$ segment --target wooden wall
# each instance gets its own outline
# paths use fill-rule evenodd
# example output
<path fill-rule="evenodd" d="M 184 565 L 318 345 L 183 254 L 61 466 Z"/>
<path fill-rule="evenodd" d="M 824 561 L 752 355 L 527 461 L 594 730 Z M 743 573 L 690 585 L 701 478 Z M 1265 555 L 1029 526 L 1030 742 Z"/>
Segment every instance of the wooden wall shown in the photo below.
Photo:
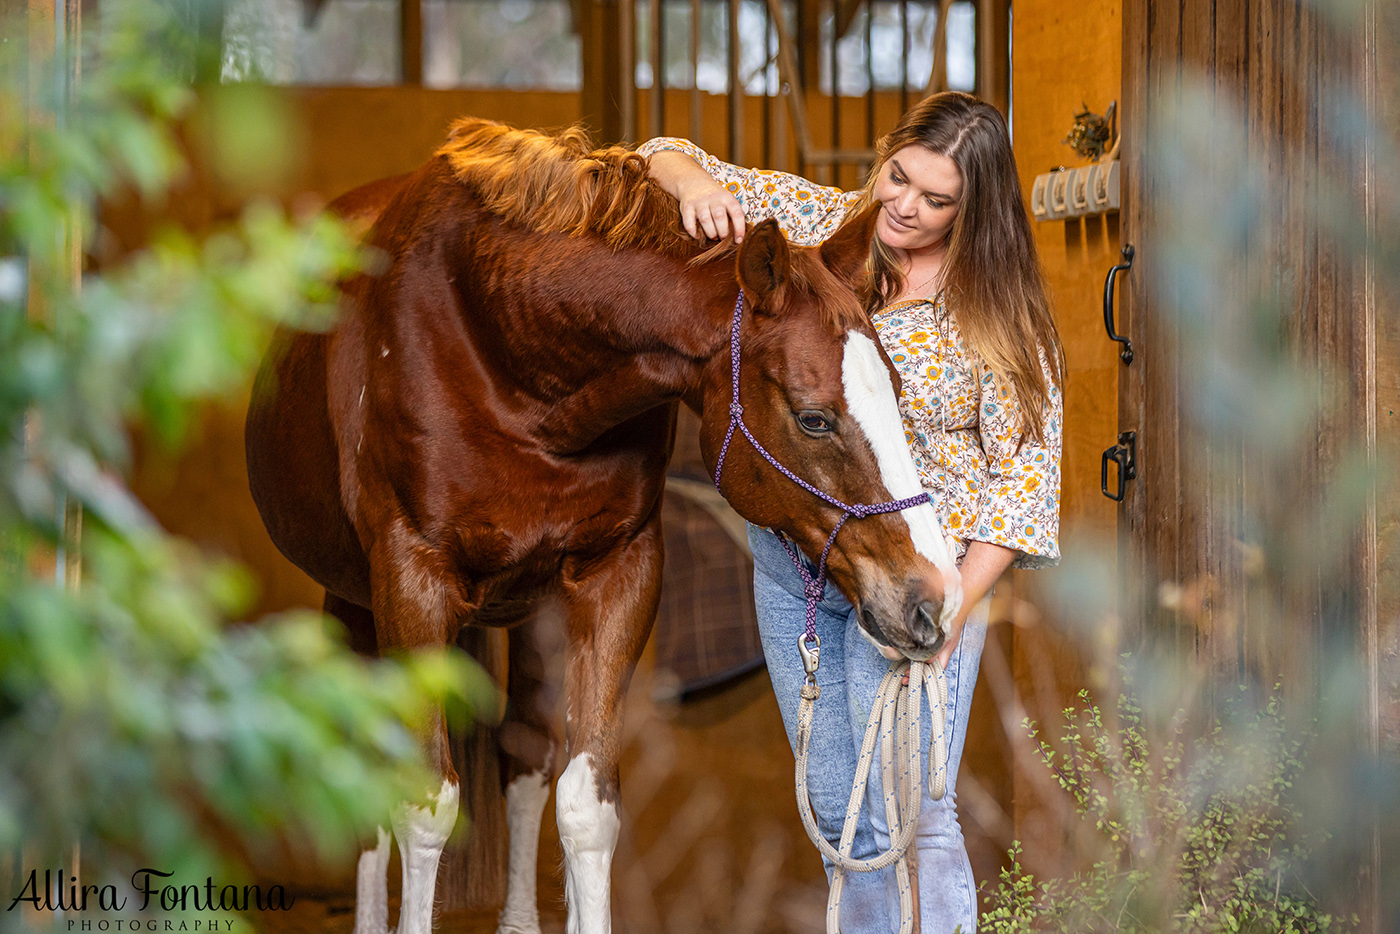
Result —
<path fill-rule="evenodd" d="M 1118 346 L 1107 339 L 1102 320 L 1102 295 L 1105 273 L 1118 259 L 1121 240 L 1117 213 L 1098 217 L 1034 222 L 1036 242 L 1046 274 L 1069 367 L 1066 385 L 1060 545 L 1067 568 L 1014 573 L 1011 590 L 1015 603 L 1007 609 L 1018 624 L 1014 631 L 1014 683 L 1026 712 L 1039 719 L 1055 721 L 1064 702 L 1090 683 L 1094 672 L 1084 669 L 1077 645 L 1096 631 L 1105 594 L 1086 594 L 1082 614 L 1057 614 L 1046 594 L 1077 568 L 1096 560 L 1114 566 L 1115 505 L 1100 493 L 1100 453 L 1117 440 Z M 1038 0 L 1015 3 L 1012 25 L 1012 126 L 1014 147 L 1026 202 L 1035 176 L 1058 166 L 1084 163 L 1063 141 L 1083 106 L 1099 114 L 1120 96 L 1121 6 L 1116 0 L 1089 0 L 1078 5 Z M 1041 784 L 1043 768 L 1026 746 L 1017 711 L 1008 707 L 1010 683 L 998 698 L 1006 731 L 1017 751 L 1014 820 L 1018 838 L 1027 842 L 1027 855 L 1044 869 L 1054 869 L 1061 813 L 1050 811 L 1035 790 Z"/>
<path fill-rule="evenodd" d="M 1342 762 L 1364 749 L 1396 749 L 1397 656 L 1394 545 L 1397 505 L 1393 484 L 1367 494 L 1347 472 L 1365 461 L 1393 475 L 1397 403 L 1397 343 L 1393 272 L 1359 248 L 1365 234 L 1394 243 L 1397 221 L 1384 193 L 1394 173 L 1396 12 L 1390 3 L 1317 4 L 1295 0 L 1135 0 L 1125 6 L 1124 46 L 1126 206 L 1123 235 L 1138 245 L 1139 261 L 1129 284 L 1127 331 L 1144 351 L 1120 387 L 1122 425 L 1139 430 L 1139 474 L 1119 526 L 1132 549 L 1128 576 L 1142 583 L 1140 609 L 1174 629 L 1177 645 L 1226 675 L 1251 675 L 1305 701 L 1330 693 L 1328 677 L 1356 685 L 1360 716 L 1331 723 L 1322 739 Z M 1158 158 L 1167 146 L 1158 120 L 1198 90 L 1206 98 L 1197 125 L 1220 128 L 1220 140 L 1192 150 L 1201 178 L 1232 170 L 1225 160 L 1250 160 L 1266 195 L 1250 209 L 1259 213 L 1243 240 L 1222 241 L 1235 265 L 1223 275 L 1225 304 L 1258 300 L 1281 309 L 1275 353 L 1316 373 L 1319 380 L 1301 400 L 1317 411 L 1283 460 L 1248 429 L 1234 442 L 1217 432 L 1208 439 L 1188 401 L 1202 374 L 1181 351 L 1188 334 L 1173 308 L 1209 314 L 1189 307 L 1190 281 L 1166 272 L 1168 206 L 1191 193 L 1169 187 L 1173 176 Z M 1336 883 L 1359 886 L 1347 909 L 1360 905 L 1372 930 L 1394 929 L 1394 831 L 1388 818 L 1352 815 L 1346 819 L 1372 825 L 1358 836 L 1342 831 Z M 1329 523 L 1347 506 L 1347 486 L 1361 494 L 1340 531 Z M 1170 607 L 1155 600 L 1160 585 L 1192 600 Z M 1385 129 L 1365 130 L 1366 118 Z"/>

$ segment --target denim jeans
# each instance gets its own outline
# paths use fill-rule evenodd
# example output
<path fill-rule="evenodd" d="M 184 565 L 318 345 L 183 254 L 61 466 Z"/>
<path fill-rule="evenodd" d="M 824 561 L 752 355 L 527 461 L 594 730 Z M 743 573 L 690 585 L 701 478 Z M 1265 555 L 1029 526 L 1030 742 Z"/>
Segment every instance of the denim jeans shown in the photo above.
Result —
<path fill-rule="evenodd" d="M 860 632 L 851 603 L 829 582 L 817 611 L 816 628 L 822 642 L 817 681 L 822 690 L 814 712 L 808 765 L 809 793 L 818 827 L 834 846 L 839 839 L 853 782 L 860 745 L 881 680 L 890 664 Z M 949 697 L 948 767 L 945 797 L 934 802 L 929 796 L 925 761 L 922 803 L 915 839 L 921 931 L 926 934 L 972 934 L 976 926 L 976 889 L 956 811 L 956 778 L 966 733 L 976 675 L 986 635 L 989 600 L 984 600 L 970 615 L 945 674 Z M 790 742 L 795 740 L 801 686 L 806 678 L 796 644 L 806 625 L 802 580 L 779 539 L 763 528 L 748 526 L 754 561 L 754 584 L 758 621 L 768 668 Z M 885 934 L 899 931 L 899 907 L 894 868 L 877 872 L 848 874 L 842 900 L 841 929 L 844 934 Z M 851 856 L 867 860 L 890 845 L 878 765 L 873 766 Z M 921 717 L 923 755 L 927 757 L 931 717 L 925 704 Z"/>

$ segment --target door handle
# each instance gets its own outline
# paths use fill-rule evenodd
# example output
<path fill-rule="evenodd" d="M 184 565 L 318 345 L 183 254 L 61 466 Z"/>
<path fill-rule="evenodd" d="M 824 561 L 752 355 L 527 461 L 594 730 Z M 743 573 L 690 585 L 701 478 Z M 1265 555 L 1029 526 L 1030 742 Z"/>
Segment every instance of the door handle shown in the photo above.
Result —
<path fill-rule="evenodd" d="M 1135 441 L 1135 432 L 1129 431 L 1118 434 L 1118 443 L 1103 452 L 1101 467 L 1101 492 L 1108 498 L 1116 502 L 1122 502 L 1125 494 L 1127 481 L 1136 478 Z M 1109 489 L 1109 462 L 1118 463 L 1116 490 L 1111 493 Z"/>
<path fill-rule="evenodd" d="M 1104 291 L 1104 322 L 1109 339 L 1124 344 L 1120 357 L 1125 365 L 1130 365 L 1135 357 L 1129 339 L 1116 333 L 1114 319 L 1114 298 L 1115 282 L 1118 274 L 1131 269 L 1135 253 L 1134 245 L 1128 244 L 1121 249 L 1122 262 L 1111 267 L 1107 275 Z"/>

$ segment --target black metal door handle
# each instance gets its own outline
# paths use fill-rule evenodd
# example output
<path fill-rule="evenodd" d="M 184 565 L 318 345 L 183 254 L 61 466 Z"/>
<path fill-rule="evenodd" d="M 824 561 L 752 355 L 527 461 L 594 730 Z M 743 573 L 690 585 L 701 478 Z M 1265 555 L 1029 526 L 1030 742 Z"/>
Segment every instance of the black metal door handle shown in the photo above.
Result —
<path fill-rule="evenodd" d="M 1118 443 L 1103 452 L 1101 467 L 1101 491 L 1107 498 L 1121 503 L 1125 494 L 1127 481 L 1136 478 L 1135 445 L 1135 432 L 1129 431 L 1118 434 Z M 1118 463 L 1118 473 L 1115 493 L 1109 491 L 1109 462 Z"/>
<path fill-rule="evenodd" d="M 1131 269 L 1135 252 L 1133 245 L 1127 244 L 1121 250 L 1122 261 L 1110 269 L 1107 275 L 1104 292 L 1104 322 L 1109 339 L 1124 344 L 1120 357 L 1125 365 L 1132 363 L 1134 356 L 1131 343 L 1127 338 L 1116 333 L 1114 321 L 1114 288 L 1117 275 Z"/>

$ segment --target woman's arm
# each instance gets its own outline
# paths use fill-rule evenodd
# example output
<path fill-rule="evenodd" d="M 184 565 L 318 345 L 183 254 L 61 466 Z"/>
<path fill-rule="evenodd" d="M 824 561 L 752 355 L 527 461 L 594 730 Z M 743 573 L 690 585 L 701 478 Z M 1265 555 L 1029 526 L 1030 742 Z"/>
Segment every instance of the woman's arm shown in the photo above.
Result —
<path fill-rule="evenodd" d="M 744 211 L 737 198 L 685 153 L 674 150 L 662 150 L 650 155 L 648 172 L 659 184 L 678 201 L 683 225 L 688 234 L 697 239 L 723 239 L 733 230 L 735 243 L 742 242 L 745 229 Z"/>
<path fill-rule="evenodd" d="M 1005 546 L 974 540 L 969 543 L 961 568 L 963 599 L 961 606 L 951 623 L 951 631 L 943 648 L 935 655 L 940 667 L 946 669 L 957 647 L 967 619 L 972 611 L 986 596 L 1020 553 Z"/>
<path fill-rule="evenodd" d="M 834 232 L 860 195 L 818 185 L 800 177 L 780 172 L 743 168 L 721 161 L 686 139 L 659 136 L 638 146 L 637 153 L 649 159 L 649 174 L 678 201 L 685 230 L 694 237 L 722 237 L 732 232 L 741 240 L 745 226 L 770 218 L 776 219 L 788 240 L 797 245 L 816 245 Z"/>

